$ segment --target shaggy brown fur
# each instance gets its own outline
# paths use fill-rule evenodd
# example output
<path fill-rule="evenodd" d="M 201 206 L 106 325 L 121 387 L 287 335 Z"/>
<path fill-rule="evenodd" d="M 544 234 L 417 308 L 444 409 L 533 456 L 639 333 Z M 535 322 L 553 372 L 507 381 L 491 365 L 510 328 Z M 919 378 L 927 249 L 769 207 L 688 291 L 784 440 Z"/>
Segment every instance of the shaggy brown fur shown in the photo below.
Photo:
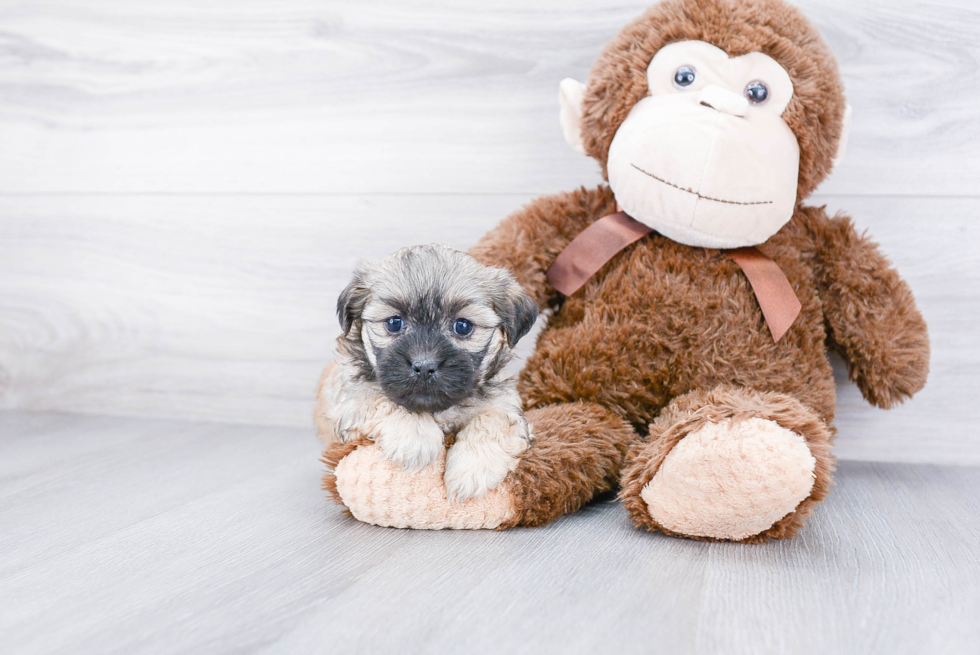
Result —
<path fill-rule="evenodd" d="M 528 408 L 561 408 L 582 400 L 603 407 L 632 424 L 640 435 L 659 416 L 673 399 L 725 385 L 778 394 L 781 403 L 796 398 L 801 414 L 822 421 L 822 431 L 810 425 L 803 433 L 818 463 L 818 481 L 811 496 L 793 513 L 757 538 L 786 537 L 794 534 L 829 487 L 833 461 L 818 450 L 829 447 L 830 424 L 835 411 L 835 387 L 826 349 L 828 344 L 843 355 L 867 400 L 884 408 L 922 389 L 927 375 L 929 350 L 926 326 L 907 287 L 869 239 L 858 235 L 847 217 L 829 218 L 822 209 L 799 207 L 792 221 L 759 249 L 780 265 L 803 305 L 800 316 L 780 342 L 773 342 L 747 279 L 733 262 L 719 250 L 688 247 L 659 236 L 646 237 L 617 255 L 575 295 L 566 299 L 548 285 L 544 274 L 554 257 L 588 224 L 614 210 L 615 200 L 607 186 L 540 198 L 486 235 L 470 252 L 485 262 L 511 268 L 535 299 L 556 309 L 521 377 L 519 387 Z M 574 441 L 582 438 L 575 429 L 552 435 L 548 426 L 534 426 L 538 439 Z M 551 476 L 580 475 L 574 466 L 551 470 Z M 522 481 L 525 496 L 547 482 Z M 639 525 L 653 527 L 652 519 L 641 520 L 631 513 Z M 647 443 L 665 432 L 656 428 Z M 685 432 L 672 432 L 676 442 Z M 553 477 L 546 484 L 558 487 Z"/>
<path fill-rule="evenodd" d="M 638 493 L 656 472 L 665 455 L 690 430 L 691 412 L 699 417 L 736 415 L 769 418 L 804 436 L 817 462 L 817 481 L 809 498 L 772 528 L 746 541 L 792 536 L 829 488 L 833 463 L 829 451 L 836 390 L 826 351 L 828 345 L 843 356 L 867 401 L 886 408 L 922 389 L 928 372 L 929 344 L 925 325 L 908 288 L 870 240 L 857 234 L 848 217 L 829 218 L 822 209 L 799 206 L 789 224 L 758 248 L 780 265 L 802 303 L 801 315 L 778 344 L 772 341 L 748 281 L 735 264 L 719 250 L 688 247 L 654 234 L 621 251 L 577 293 L 566 299 L 547 283 L 545 273 L 559 253 L 590 223 L 615 211 L 615 198 L 607 186 L 540 198 L 505 220 L 470 251 L 483 262 L 510 268 L 539 304 L 556 309 L 521 377 L 520 388 L 528 408 L 560 409 L 584 401 L 604 408 L 635 426 L 638 435 L 651 434 L 628 454 L 623 499 L 636 524 L 657 529 Z M 828 174 L 840 139 L 845 106 L 842 87 L 832 54 L 800 11 L 779 1 L 665 0 L 626 27 L 608 44 L 591 72 L 584 103 L 583 132 L 587 151 L 604 167 L 612 137 L 635 103 L 647 94 L 646 68 L 659 47 L 682 40 L 704 40 L 726 50 L 733 57 L 759 50 L 786 68 L 794 83 L 794 96 L 783 117 L 798 139 L 801 152 L 798 199 L 805 199 Z M 538 480 L 519 478 L 525 497 L 540 485 L 561 486 L 554 477 L 581 475 L 572 464 Z M 555 424 L 535 428 L 539 440 L 577 442 L 583 432 L 565 424 L 560 435 L 552 434 Z"/>
<path fill-rule="evenodd" d="M 787 395 L 770 392 L 763 393 L 736 387 L 722 386 L 710 391 L 697 390 L 673 399 L 650 427 L 650 434 L 644 442 L 633 444 L 627 457 L 628 463 L 622 475 L 621 499 L 635 524 L 648 529 L 675 534 L 653 521 L 639 492 L 655 475 L 669 452 L 684 437 L 709 423 L 717 423 L 728 419 L 739 421 L 757 417 L 770 420 L 804 437 L 816 461 L 814 485 L 809 496 L 796 509 L 765 531 L 740 541 L 753 543 L 772 538 L 787 538 L 795 535 L 816 504 L 826 496 L 832 483 L 834 459 L 831 453 L 832 431 L 821 419 L 795 399 Z M 704 537 L 690 537 L 696 539 L 714 541 Z"/>
<path fill-rule="evenodd" d="M 929 348 L 926 327 L 909 289 L 871 241 L 857 233 L 848 217 L 828 217 L 823 209 L 798 206 L 790 222 L 758 249 L 779 264 L 803 305 L 799 317 L 783 338 L 774 343 L 745 274 L 720 250 L 688 247 L 657 235 L 647 236 L 616 255 L 577 293 L 566 299 L 547 283 L 546 272 L 560 252 L 592 222 L 615 211 L 615 199 L 607 185 L 536 199 L 486 235 L 470 252 L 484 263 L 509 268 L 538 304 L 555 310 L 521 376 L 519 385 L 537 441 L 507 481 L 522 508 L 516 524 L 538 525 L 579 507 L 594 495 L 611 489 L 624 465 L 622 500 L 637 526 L 660 530 L 639 495 L 674 444 L 706 421 L 760 416 L 804 436 L 816 461 L 816 481 L 809 497 L 771 528 L 744 541 L 793 536 L 832 483 L 831 424 L 835 409 L 835 389 L 826 347 L 839 351 L 868 402 L 887 408 L 921 390 L 928 372 Z M 723 48 L 734 57 L 759 50 L 779 62 L 791 76 L 795 93 L 783 117 L 798 139 L 801 153 L 798 202 L 807 197 L 830 171 L 841 135 L 845 102 L 835 61 L 820 36 L 798 10 L 778 0 L 665 0 L 626 27 L 605 49 L 591 73 L 584 100 L 583 133 L 586 149 L 604 168 L 612 137 L 635 103 L 647 94 L 646 68 L 659 47 L 682 40 L 702 40 Z"/>
<path fill-rule="evenodd" d="M 637 437 L 630 425 L 610 411 L 598 405 L 580 402 L 574 402 L 528 411 L 527 417 L 537 437 L 523 456 L 517 468 L 507 479 L 515 498 L 518 514 L 513 522 L 500 526 L 505 528 L 517 525 L 534 526 L 543 525 L 567 513 L 575 511 L 598 494 L 616 489 L 619 475 L 627 450 Z"/>

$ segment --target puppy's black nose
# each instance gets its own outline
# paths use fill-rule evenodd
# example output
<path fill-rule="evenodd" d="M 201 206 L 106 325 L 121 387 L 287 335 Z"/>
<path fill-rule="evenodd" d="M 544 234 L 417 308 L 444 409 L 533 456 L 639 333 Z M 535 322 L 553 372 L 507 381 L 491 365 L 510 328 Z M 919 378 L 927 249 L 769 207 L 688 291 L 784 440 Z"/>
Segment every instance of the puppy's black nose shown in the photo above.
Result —
<path fill-rule="evenodd" d="M 432 359 L 427 358 L 423 359 L 417 359 L 412 362 L 412 366 L 415 373 L 424 380 L 428 380 L 432 378 L 438 370 L 439 367 L 437 362 Z"/>

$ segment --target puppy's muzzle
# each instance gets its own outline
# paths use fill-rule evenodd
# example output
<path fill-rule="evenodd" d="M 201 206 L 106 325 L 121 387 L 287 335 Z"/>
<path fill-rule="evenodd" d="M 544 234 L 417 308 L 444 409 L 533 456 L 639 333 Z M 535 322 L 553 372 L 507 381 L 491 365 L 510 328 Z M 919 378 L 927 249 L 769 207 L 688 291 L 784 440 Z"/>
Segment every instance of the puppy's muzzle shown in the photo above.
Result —
<path fill-rule="evenodd" d="M 444 410 L 472 394 L 478 370 L 478 363 L 473 356 L 454 346 L 447 336 L 442 333 L 438 326 L 422 326 L 400 338 L 378 355 L 378 377 L 385 394 L 399 404 L 414 412 L 431 412 Z"/>

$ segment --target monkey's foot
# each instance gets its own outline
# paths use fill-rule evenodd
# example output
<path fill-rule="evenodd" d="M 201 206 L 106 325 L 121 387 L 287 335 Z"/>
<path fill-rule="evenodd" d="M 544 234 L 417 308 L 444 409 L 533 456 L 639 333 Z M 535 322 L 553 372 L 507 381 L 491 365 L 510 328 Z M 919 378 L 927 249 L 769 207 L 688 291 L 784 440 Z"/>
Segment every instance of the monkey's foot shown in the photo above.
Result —
<path fill-rule="evenodd" d="M 421 529 L 472 529 L 543 525 L 567 513 L 574 512 L 596 495 L 615 489 L 627 449 L 638 438 L 632 427 L 609 410 L 590 403 L 572 402 L 532 409 L 525 414 L 536 437 L 520 457 L 517 465 L 500 484 L 482 496 L 461 502 L 448 499 L 444 480 L 445 452 L 435 462 L 419 472 L 407 472 L 384 458 L 380 448 L 369 441 L 353 444 L 329 443 L 323 459 L 329 469 L 324 478 L 324 487 L 359 520 L 377 525 Z"/>
<path fill-rule="evenodd" d="M 656 475 L 639 492 L 652 519 L 671 532 L 694 536 L 738 540 L 758 534 L 795 509 L 798 504 L 808 497 L 813 486 L 815 462 L 803 438 L 771 421 L 755 418 L 735 423 L 730 420 L 709 424 L 689 434 L 669 452 Z"/>
<path fill-rule="evenodd" d="M 362 445 L 342 456 L 325 479 L 325 485 L 358 521 L 388 527 L 424 529 L 494 529 L 513 519 L 517 513 L 514 497 L 508 488 L 502 485 L 480 497 L 462 502 L 448 499 L 443 477 L 445 468 L 446 454 L 444 450 L 435 462 L 420 471 L 407 471 L 386 458 L 381 448 L 374 444 Z M 331 454 L 329 448 L 325 458 L 330 466 Z"/>
<path fill-rule="evenodd" d="M 760 393 L 738 388 L 720 388 L 709 393 L 695 392 L 674 400 L 651 426 L 649 440 L 632 448 L 624 475 L 621 496 L 636 525 L 680 536 L 715 540 L 754 541 L 791 536 L 796 533 L 815 503 L 826 495 L 833 464 L 829 451 L 830 431 L 810 410 L 786 395 Z"/>

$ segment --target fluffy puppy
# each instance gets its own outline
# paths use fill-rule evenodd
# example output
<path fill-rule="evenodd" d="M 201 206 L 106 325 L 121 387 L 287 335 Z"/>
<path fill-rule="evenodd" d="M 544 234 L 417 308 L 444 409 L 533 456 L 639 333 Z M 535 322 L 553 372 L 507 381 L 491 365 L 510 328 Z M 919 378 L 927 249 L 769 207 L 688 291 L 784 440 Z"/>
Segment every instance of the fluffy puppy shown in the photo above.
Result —
<path fill-rule="evenodd" d="M 343 333 L 338 340 L 338 356 L 321 381 L 316 411 L 318 428 L 324 441 L 364 439 L 374 440 L 391 460 L 414 472 L 434 462 L 444 449 L 445 435 L 455 432 L 456 440 L 447 455 L 444 479 L 449 497 L 462 500 L 481 496 L 501 482 L 533 438 L 524 416 L 515 380 L 502 373 L 515 345 L 529 330 L 537 317 L 537 306 L 507 270 L 485 266 L 466 253 L 441 245 L 408 247 L 373 265 L 360 266 L 338 300 L 337 310 Z"/>

